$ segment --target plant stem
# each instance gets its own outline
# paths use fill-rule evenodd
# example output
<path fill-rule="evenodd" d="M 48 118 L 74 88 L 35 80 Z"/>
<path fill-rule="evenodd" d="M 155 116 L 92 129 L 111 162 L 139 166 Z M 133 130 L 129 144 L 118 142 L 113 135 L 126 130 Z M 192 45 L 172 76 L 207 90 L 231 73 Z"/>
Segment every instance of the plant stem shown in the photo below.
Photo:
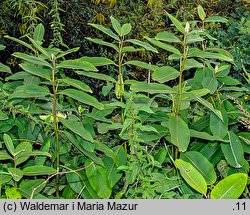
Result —
<path fill-rule="evenodd" d="M 52 81 L 53 99 L 53 105 L 52 109 L 53 123 L 55 137 L 56 159 L 56 166 L 57 172 L 59 172 L 60 162 L 60 153 L 59 138 L 58 127 L 57 110 L 57 89 L 55 77 L 56 69 L 56 65 L 54 56 L 52 54 Z M 57 174 L 56 179 L 56 195 L 58 199 L 59 197 L 59 174 Z"/>

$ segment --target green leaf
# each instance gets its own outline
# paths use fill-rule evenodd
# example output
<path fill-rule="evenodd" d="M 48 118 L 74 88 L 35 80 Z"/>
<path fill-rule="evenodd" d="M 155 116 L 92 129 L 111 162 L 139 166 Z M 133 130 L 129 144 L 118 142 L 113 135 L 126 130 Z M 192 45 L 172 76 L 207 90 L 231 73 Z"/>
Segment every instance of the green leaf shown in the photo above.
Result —
<path fill-rule="evenodd" d="M 206 14 L 202 6 L 200 5 L 198 5 L 197 9 L 199 17 L 202 21 L 206 18 Z"/>
<path fill-rule="evenodd" d="M 167 51 L 175 54 L 179 56 L 182 56 L 181 52 L 173 46 L 159 41 L 152 38 L 145 37 L 149 42 Z"/>
<path fill-rule="evenodd" d="M 240 168 L 243 166 L 244 158 L 244 152 L 243 147 L 239 139 L 236 134 L 235 135 L 232 131 L 228 131 L 229 143 L 227 144 L 221 144 L 221 148 L 226 160 L 229 164 L 230 165 L 236 168 Z"/>
<path fill-rule="evenodd" d="M 68 78 L 61 79 L 57 81 L 60 81 L 67 84 L 68 85 L 72 86 L 83 91 L 92 93 L 92 91 L 90 87 L 86 84 L 83 82 L 82 81 L 70 78 L 66 77 Z"/>
<path fill-rule="evenodd" d="M 35 52 L 35 49 L 29 44 L 21 40 L 17 39 L 13 37 L 11 37 L 8 35 L 3 36 L 8 39 L 12 40 L 26 47 L 34 52 Z"/>
<path fill-rule="evenodd" d="M 51 146 L 50 141 L 50 139 L 46 139 L 43 143 L 39 151 L 39 152 L 44 153 L 48 153 L 50 149 L 50 144 Z M 41 157 L 39 156 L 35 158 L 34 163 L 36 165 L 44 165 L 45 161 L 46 161 L 46 157 L 42 155 Z"/>
<path fill-rule="evenodd" d="M 34 40 L 38 42 L 42 42 L 43 38 L 44 38 L 45 30 L 44 26 L 40 23 L 41 24 L 38 24 L 35 28 L 34 33 L 34 37 L 33 35 Z"/>
<path fill-rule="evenodd" d="M 196 48 L 190 48 L 188 51 L 188 57 L 196 57 L 200 58 L 217 59 L 223 61 L 233 62 L 233 61 L 232 57 L 225 55 L 225 54 L 213 52 L 203 51 Z"/>
<path fill-rule="evenodd" d="M 29 37 L 28 36 L 29 39 L 32 43 L 34 47 L 38 50 L 48 59 L 50 59 L 51 56 L 50 55 L 45 49 L 46 48 L 44 48 L 36 41 Z"/>
<path fill-rule="evenodd" d="M 188 44 L 200 42 L 204 41 L 204 40 L 201 36 L 200 38 L 199 32 L 195 31 L 191 31 L 193 32 L 190 32 L 188 38 L 187 37 L 187 42 Z"/>
<path fill-rule="evenodd" d="M 235 85 L 242 85 L 242 83 L 238 80 L 228 76 L 224 77 L 218 77 L 218 80 L 222 83 L 226 85 L 234 86 Z"/>
<path fill-rule="evenodd" d="M 107 156 L 111 158 L 115 161 L 117 160 L 117 155 L 106 145 L 98 141 L 95 141 L 95 146 L 97 151 L 98 150 L 102 152 Z"/>
<path fill-rule="evenodd" d="M 0 151 L 0 160 L 13 160 L 13 158 L 8 154 L 2 151 Z M 1 176 L 0 175 L 0 177 L 1 177 Z"/>
<path fill-rule="evenodd" d="M 198 96 L 194 95 L 193 94 L 193 98 L 200 103 L 210 110 L 223 121 L 223 117 L 222 116 L 221 111 L 214 109 L 213 105 L 204 99 Z"/>
<path fill-rule="evenodd" d="M 100 80 L 107 81 L 114 83 L 116 83 L 116 81 L 113 77 L 103 74 L 92 72 L 80 71 L 76 71 L 77 74 L 85 76 L 96 79 Z"/>
<path fill-rule="evenodd" d="M 172 33 L 167 31 L 163 31 L 158 33 L 157 34 L 155 37 L 156 40 L 159 40 L 164 42 L 168 42 L 181 43 L 181 40 Z"/>
<path fill-rule="evenodd" d="M 188 59 L 186 59 L 185 63 L 184 70 L 188 70 L 192 68 L 202 68 L 205 66 L 203 64 L 199 62 L 192 58 Z"/>
<path fill-rule="evenodd" d="M 95 97 L 91 96 L 84 92 L 78 90 L 72 89 L 67 89 L 59 92 L 60 94 L 65 95 L 78 101 L 85 104 L 95 107 L 100 110 L 104 108 L 103 104 L 98 101 Z"/>
<path fill-rule="evenodd" d="M 122 36 L 121 29 L 122 31 L 122 28 L 120 22 L 116 19 L 114 17 L 110 16 L 110 18 L 112 25 L 113 29 L 115 30 L 118 35 Z"/>
<path fill-rule="evenodd" d="M 139 40 L 135 39 L 128 39 L 130 40 L 126 40 L 125 42 L 129 42 L 135 45 L 137 45 L 144 48 L 145 49 L 149 51 L 151 51 L 155 53 L 158 53 L 158 50 L 148 43 L 147 42 L 143 42 Z"/>
<path fill-rule="evenodd" d="M 16 165 L 18 165 L 26 161 L 30 156 L 30 155 L 26 153 L 31 153 L 32 151 L 32 146 L 30 142 L 22 142 L 15 148 L 14 152 L 15 152 L 16 161 Z"/>
<path fill-rule="evenodd" d="M 171 143 L 178 147 L 179 151 L 183 152 L 186 151 L 189 145 L 190 139 L 190 131 L 185 121 L 183 120 L 178 116 L 171 116 L 169 119 L 169 128 L 171 139 Z"/>
<path fill-rule="evenodd" d="M 196 138 L 207 140 L 213 141 L 228 142 L 227 140 L 224 140 L 217 136 L 213 136 L 205 132 L 195 131 L 197 130 L 190 129 L 190 136 Z"/>
<path fill-rule="evenodd" d="M 29 98 L 44 97 L 49 95 L 50 93 L 49 89 L 47 87 L 43 87 L 34 85 L 24 85 L 16 88 L 14 92 L 9 96 L 9 99 L 18 98 L 24 98 L 22 99 Z"/>
<path fill-rule="evenodd" d="M 0 62 L 0 72 L 3 72 L 12 74 L 11 69 L 7 66 L 3 64 Z"/>
<path fill-rule="evenodd" d="M 36 188 L 37 188 L 34 193 L 34 198 L 36 198 L 36 195 L 43 190 L 46 185 L 46 183 L 44 183 L 45 179 L 37 179 L 33 180 L 29 179 L 27 180 L 22 180 L 22 181 L 19 186 L 19 190 L 22 195 L 23 196 L 28 199 L 30 198 L 32 191 Z"/>
<path fill-rule="evenodd" d="M 86 37 L 86 39 L 96 44 L 110 47 L 111 48 L 112 48 L 118 52 L 119 52 L 119 50 L 118 46 L 112 43 L 104 41 L 100 39 L 95 39 L 88 37 Z"/>
<path fill-rule="evenodd" d="M 123 25 L 121 29 L 121 36 L 124 36 L 130 33 L 132 29 L 132 27 L 130 23 L 127 23 Z"/>
<path fill-rule="evenodd" d="M 200 193 L 204 195 L 206 195 L 207 189 L 207 185 L 205 180 L 198 170 L 191 165 L 190 163 L 186 162 L 181 159 L 177 159 L 176 161 L 175 159 L 175 165 L 180 171 L 181 176 L 182 176 L 187 183 L 193 188 Z"/>
<path fill-rule="evenodd" d="M 33 64 L 29 63 L 22 63 L 18 65 L 25 71 L 33 75 L 35 75 L 43 78 L 50 81 L 51 79 L 51 71 L 48 69 L 42 68 L 41 66 L 37 66 Z"/>
<path fill-rule="evenodd" d="M 36 165 L 34 166 L 29 166 L 25 167 L 22 171 L 23 173 L 23 175 L 28 176 L 33 176 L 46 175 L 50 175 L 56 173 L 56 169 L 55 169 L 51 167 L 40 165 Z"/>
<path fill-rule="evenodd" d="M 203 21 L 206 22 L 220 22 L 225 23 L 229 21 L 225 18 L 220 16 L 211 16 L 207 18 Z"/>
<path fill-rule="evenodd" d="M 136 61 L 135 60 L 131 61 L 128 61 L 123 64 L 124 65 L 131 65 L 146 69 L 153 71 L 157 70 L 159 67 L 154 65 L 148 64 L 144 62 L 140 61 Z"/>
<path fill-rule="evenodd" d="M 247 183 L 248 177 L 246 174 L 240 173 L 235 173 L 225 178 L 218 183 L 213 189 L 210 196 L 211 199 L 238 199 L 241 195 L 245 189 Z"/>
<path fill-rule="evenodd" d="M 86 169 L 86 174 L 89 181 L 92 187 L 97 193 L 100 198 L 109 199 L 111 195 L 112 191 L 111 186 L 110 188 L 110 183 L 108 179 L 108 174 L 107 169 L 95 164 L 96 163 L 92 163 L 90 159 L 87 159 L 85 163 Z"/>
<path fill-rule="evenodd" d="M 175 93 L 177 92 L 170 87 L 163 84 L 154 83 L 140 82 L 135 82 L 137 83 L 133 83 L 130 88 L 132 91 L 139 92 L 144 92 L 152 94 L 156 94 L 160 93 L 167 94 Z"/>
<path fill-rule="evenodd" d="M 174 67 L 168 66 L 162 66 L 164 67 L 159 67 L 152 75 L 152 79 L 158 82 L 163 83 L 164 83 L 177 78 L 178 76 L 179 78 L 180 72 L 173 68 Z"/>
<path fill-rule="evenodd" d="M 61 68 L 72 69 L 81 69 L 87 71 L 98 71 L 98 70 L 95 66 L 88 62 L 84 61 L 80 58 L 80 59 L 69 60 L 65 60 L 61 62 L 61 63 L 57 65 L 57 69 Z"/>
<path fill-rule="evenodd" d="M 63 119 L 64 118 L 60 118 L 59 120 L 65 127 L 69 129 L 76 134 L 77 134 L 83 138 L 84 139 L 90 142 L 94 142 L 94 140 L 90 132 L 86 129 L 84 127 L 81 123 L 76 121 Z"/>
<path fill-rule="evenodd" d="M 20 169 L 16 168 L 8 168 L 8 171 L 12 177 L 14 181 L 20 181 L 22 179 L 23 175 L 23 173 Z"/>
<path fill-rule="evenodd" d="M 187 151 L 189 152 L 182 153 L 180 157 L 183 161 L 189 162 L 191 164 L 196 168 L 206 181 L 207 185 L 211 185 L 215 183 L 217 178 L 216 173 L 213 166 L 208 160 L 207 158 L 203 156 L 200 152 L 194 151 Z"/>
<path fill-rule="evenodd" d="M 91 57 L 86 56 L 79 58 L 82 59 L 82 60 L 90 63 L 94 65 L 95 66 L 101 66 L 112 65 L 116 65 L 115 62 L 105 57 Z"/>
<path fill-rule="evenodd" d="M 213 113 L 210 114 L 210 130 L 213 135 L 216 136 L 220 137 L 222 139 L 227 135 L 228 127 L 228 117 L 227 113 L 223 108 L 221 112 L 222 113 L 223 119 L 223 121 L 220 119 Z"/>
<path fill-rule="evenodd" d="M 67 55 L 78 51 L 79 49 L 79 47 L 75 47 L 77 48 L 73 48 L 66 51 L 64 51 L 56 56 L 56 60 L 57 59 L 61 58 Z"/>
<path fill-rule="evenodd" d="M 1 44 L 0 45 L 0 51 L 1 51 L 3 50 L 7 47 Z"/>
<path fill-rule="evenodd" d="M 4 121 L 8 119 L 9 118 L 8 115 L 0 110 L 0 120 Z"/>
<path fill-rule="evenodd" d="M 140 48 L 136 48 L 132 46 L 124 46 L 122 49 L 122 53 L 131 52 L 143 51 L 145 49 Z"/>
<path fill-rule="evenodd" d="M 169 18 L 175 26 L 177 30 L 178 30 L 183 34 L 185 34 L 185 29 L 182 25 L 180 21 L 179 21 L 173 16 L 167 12 L 167 14 Z"/>
<path fill-rule="evenodd" d="M 14 147 L 11 137 L 7 134 L 6 133 L 3 135 L 3 139 L 6 147 L 10 154 L 14 156 L 15 150 L 14 152 Z"/>
<path fill-rule="evenodd" d="M 119 36 L 115 34 L 112 30 L 105 27 L 101 25 L 97 24 L 89 23 L 89 25 L 101 31 L 107 35 L 118 41 L 119 41 Z"/>
<path fill-rule="evenodd" d="M 99 123 L 97 126 L 98 133 L 103 134 L 104 134 L 111 130 L 116 130 L 124 128 L 122 127 L 124 126 L 120 123 L 111 123 L 113 124 L 107 123 Z"/>

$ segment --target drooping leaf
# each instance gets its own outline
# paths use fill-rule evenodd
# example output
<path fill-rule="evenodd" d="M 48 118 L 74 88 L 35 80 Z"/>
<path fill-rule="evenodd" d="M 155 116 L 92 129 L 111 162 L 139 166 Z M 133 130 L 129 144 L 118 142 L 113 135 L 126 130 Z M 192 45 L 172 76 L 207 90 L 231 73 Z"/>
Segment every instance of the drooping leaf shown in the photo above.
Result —
<path fill-rule="evenodd" d="M 235 173 L 225 178 L 218 183 L 213 189 L 210 196 L 212 200 L 213 199 L 236 199 L 240 197 L 244 190 L 246 186 L 248 178 L 246 174 L 242 173 Z"/>
<path fill-rule="evenodd" d="M 57 69 L 61 68 L 72 69 L 81 69 L 87 71 L 98 71 L 98 70 L 95 66 L 88 62 L 84 61 L 80 58 L 80 59 L 69 60 L 65 60 L 61 62 L 61 63 L 57 65 Z"/>
<path fill-rule="evenodd" d="M 207 185 L 205 180 L 198 170 L 192 165 L 188 162 L 186 162 L 181 159 L 178 159 L 174 161 L 175 165 L 180 171 L 181 176 L 182 176 L 187 183 L 193 188 L 200 193 L 204 195 L 206 195 L 207 189 Z"/>
<path fill-rule="evenodd" d="M 226 159 L 229 164 L 230 165 L 236 168 L 240 168 L 243 166 L 244 158 L 244 152 L 243 147 L 240 140 L 239 139 L 236 134 L 235 135 L 232 131 L 228 131 L 229 143 L 225 144 L 221 144 L 221 148 Z"/>
<path fill-rule="evenodd" d="M 76 71 L 77 74 L 85 76 L 96 79 L 100 80 L 107 81 L 114 83 L 116 83 L 116 80 L 112 77 L 104 74 L 93 72 L 80 71 Z"/>
<path fill-rule="evenodd" d="M 137 92 L 144 92 L 152 94 L 162 93 L 165 94 L 171 94 L 171 93 L 175 94 L 177 92 L 170 87 L 163 84 L 153 83 L 139 82 L 135 82 L 137 83 L 133 83 L 130 87 L 131 90 Z"/>
<path fill-rule="evenodd" d="M 0 152 L 0 161 L 3 160 L 12 160 L 13 159 L 8 153 L 1 151 Z M 1 177 L 1 176 L 0 175 L 0 177 Z"/>
<path fill-rule="evenodd" d="M 71 78 L 67 78 L 69 77 L 62 79 L 58 80 L 60 81 L 67 84 L 68 85 L 72 86 L 83 91 L 92 93 L 92 91 L 90 87 L 82 81 Z"/>
<path fill-rule="evenodd" d="M 183 120 L 178 116 L 171 116 L 169 119 L 169 128 L 171 139 L 171 143 L 178 147 L 179 151 L 184 152 L 186 151 L 189 145 L 190 141 L 190 131 L 185 121 Z"/>
<path fill-rule="evenodd" d="M 157 70 L 159 67 L 154 65 L 149 64 L 141 61 L 136 61 L 132 60 L 134 61 L 128 61 L 123 64 L 124 65 L 131 65 L 146 69 L 153 71 Z"/>
<path fill-rule="evenodd" d="M 99 39 L 95 39 L 88 37 L 85 38 L 90 41 L 99 45 L 107 46 L 108 47 L 112 48 L 118 52 L 119 50 L 118 46 L 112 43 L 104 41 L 104 40 Z"/>
<path fill-rule="evenodd" d="M 118 35 L 115 34 L 112 30 L 105 27 L 101 25 L 97 24 L 90 23 L 88 24 L 95 28 L 101 31 L 107 35 L 118 41 L 119 41 L 119 39 Z"/>
<path fill-rule="evenodd" d="M 149 43 L 145 42 L 135 39 L 128 39 L 130 40 L 126 40 L 126 42 L 129 42 L 135 45 L 137 45 L 144 48 L 145 49 L 149 51 L 151 51 L 155 53 L 158 53 L 158 50 L 151 45 Z"/>
<path fill-rule="evenodd" d="M 90 105 L 97 108 L 98 109 L 102 109 L 104 108 L 102 103 L 99 102 L 95 97 L 91 96 L 86 93 L 79 90 L 73 89 L 66 89 L 59 92 L 60 94 L 65 95 L 76 100 L 85 104 Z"/>
<path fill-rule="evenodd" d="M 12 40 L 20 44 L 33 51 L 34 53 L 35 51 L 35 49 L 29 44 L 23 41 L 16 38 L 12 37 L 8 35 L 3 36 L 8 39 Z"/>
<path fill-rule="evenodd" d="M 158 82 L 163 83 L 164 83 L 177 78 L 178 76 L 179 78 L 180 72 L 173 68 L 174 67 L 168 66 L 164 66 L 162 67 L 158 67 L 160 68 L 156 69 L 152 75 L 152 79 Z"/>
<path fill-rule="evenodd" d="M 149 42 L 157 46 L 158 47 L 163 49 L 167 51 L 175 54 L 179 56 L 182 56 L 181 52 L 173 46 L 162 42 L 154 39 L 152 38 L 145 37 Z"/>
<path fill-rule="evenodd" d="M 79 122 L 71 120 L 68 120 L 60 118 L 60 120 L 59 120 L 65 127 L 69 129 L 76 134 L 80 136 L 84 139 L 90 142 L 93 142 L 94 140 L 90 132 Z"/>
<path fill-rule="evenodd" d="M 112 65 L 116 65 L 115 62 L 107 58 L 103 57 L 91 57 L 86 56 L 79 58 L 84 61 L 88 62 L 94 65 L 95 66 L 101 66 Z"/>
<path fill-rule="evenodd" d="M 92 188 L 96 191 L 99 197 L 102 198 L 106 199 L 110 198 L 112 190 L 110 186 L 110 183 L 108 179 L 108 174 L 107 169 L 92 162 L 91 161 L 90 159 L 87 159 L 85 163 L 86 169 L 86 174 L 90 184 L 91 184 Z"/>
<path fill-rule="evenodd" d="M 33 64 L 29 63 L 25 63 L 27 62 L 19 64 L 20 67 L 25 71 L 33 75 L 35 75 L 43 78 L 50 81 L 51 79 L 51 72 L 52 74 L 51 70 L 40 67 L 42 66 L 37 66 Z"/>
<path fill-rule="evenodd" d="M 8 115 L 0 110 L 0 120 L 3 121 L 8 119 L 9 118 Z"/>
<path fill-rule="evenodd" d="M 22 143 L 18 144 L 14 151 L 15 153 L 16 161 L 16 165 L 18 165 L 26 161 L 30 156 L 29 154 L 26 154 L 32 152 L 32 146 L 30 142 L 20 142 Z"/>
<path fill-rule="evenodd" d="M 206 140 L 215 141 L 225 142 L 225 143 L 229 141 L 225 140 L 224 140 L 217 136 L 213 136 L 205 132 L 195 131 L 197 130 L 190 129 L 190 133 L 191 137 L 199 138 L 202 139 Z"/>
<path fill-rule="evenodd" d="M 229 21 L 225 18 L 220 16 L 211 16 L 207 18 L 203 21 L 206 22 L 220 22 L 225 23 Z"/>
<path fill-rule="evenodd" d="M 215 183 L 217 178 L 216 173 L 213 166 L 208 160 L 207 158 L 203 156 L 200 152 L 194 151 L 188 151 L 186 152 L 181 154 L 180 158 L 184 161 L 188 162 L 194 166 L 196 168 L 206 181 L 207 185 L 211 185 Z"/>
<path fill-rule="evenodd" d="M 2 63 L 0 63 L 0 72 L 2 72 L 12 74 L 11 69 L 7 66 Z"/>
<path fill-rule="evenodd" d="M 167 31 L 161 31 L 163 32 L 159 32 L 155 37 L 156 40 L 159 40 L 164 42 L 168 42 L 181 43 L 181 40 L 172 33 Z"/>
<path fill-rule="evenodd" d="M 9 99 L 18 98 L 22 98 L 24 99 L 29 98 L 44 97 L 49 95 L 50 93 L 49 89 L 47 87 L 43 87 L 35 85 L 24 85 L 16 88 L 14 92 L 9 96 Z"/>
<path fill-rule="evenodd" d="M 26 167 L 22 170 L 23 174 L 23 175 L 28 176 L 32 176 L 49 175 L 54 174 L 56 171 L 57 170 L 53 168 L 48 166 L 38 165 L 34 165 L 36 166 L 28 166 Z"/>

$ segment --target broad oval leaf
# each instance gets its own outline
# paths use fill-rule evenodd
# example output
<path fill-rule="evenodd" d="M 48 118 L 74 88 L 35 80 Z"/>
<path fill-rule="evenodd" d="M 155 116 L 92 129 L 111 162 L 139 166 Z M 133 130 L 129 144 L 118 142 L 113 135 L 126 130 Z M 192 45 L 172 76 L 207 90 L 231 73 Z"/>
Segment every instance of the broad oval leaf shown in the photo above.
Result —
<path fill-rule="evenodd" d="M 202 21 L 206 18 L 206 14 L 202 6 L 200 5 L 198 5 L 197 9 L 199 17 Z"/>
<path fill-rule="evenodd" d="M 244 152 L 243 147 L 240 140 L 239 139 L 236 134 L 235 135 L 232 131 L 228 131 L 229 143 L 227 144 L 221 144 L 221 148 L 226 159 L 229 164 L 230 165 L 236 168 L 240 168 L 243 166 L 244 160 Z"/>
<path fill-rule="evenodd" d="M 106 199 L 110 198 L 112 190 L 110 186 L 110 183 L 108 179 L 108 174 L 107 169 L 92 162 L 91 161 L 90 159 L 87 159 L 85 163 L 86 169 L 86 174 L 90 184 L 91 184 L 92 188 L 96 191 L 99 197 L 102 198 Z"/>
<path fill-rule="evenodd" d="M 171 139 L 171 143 L 178 147 L 179 151 L 184 152 L 186 151 L 189 145 L 190 141 L 190 131 L 185 121 L 183 120 L 178 116 L 171 116 L 169 119 L 169 128 Z"/>
<path fill-rule="evenodd" d="M 158 82 L 163 83 L 164 83 L 177 78 L 178 76 L 179 78 L 180 72 L 173 68 L 174 67 L 168 66 L 162 66 L 164 67 L 159 67 L 157 70 L 156 69 L 152 75 L 152 79 Z"/>
<path fill-rule="evenodd" d="M 130 23 L 127 23 L 123 25 L 121 29 L 121 36 L 124 36 L 130 33 L 132 29 L 132 27 Z"/>
<path fill-rule="evenodd" d="M 8 115 L 0 110 L 0 120 L 2 120 L 3 121 L 8 119 L 9 118 Z"/>
<path fill-rule="evenodd" d="M 37 188 L 34 193 L 34 197 L 36 197 L 37 193 L 38 195 L 40 191 L 43 190 L 46 185 L 46 183 L 43 184 L 43 181 L 44 183 L 45 179 L 37 179 L 33 180 L 29 179 L 27 180 L 22 180 L 22 181 L 19 186 L 19 190 L 22 195 L 23 196 L 28 199 L 29 197 L 30 199 L 31 194 L 35 187 L 36 188 Z"/>
<path fill-rule="evenodd" d="M 12 177 L 14 181 L 18 181 L 22 179 L 23 175 L 23 173 L 20 169 L 16 168 L 8 168 L 8 171 Z"/>
<path fill-rule="evenodd" d="M 113 29 L 115 30 L 118 35 L 122 36 L 121 29 L 122 31 L 122 28 L 120 22 L 116 19 L 114 17 L 110 16 L 110 18 L 112 25 Z"/>
<path fill-rule="evenodd" d="M 194 151 L 187 151 L 189 152 L 182 153 L 180 157 L 183 161 L 189 162 L 191 164 L 196 168 L 206 181 L 207 185 L 211 185 L 215 183 L 217 178 L 216 173 L 213 166 L 208 160 L 207 158 L 203 156 L 200 152 Z"/>
<path fill-rule="evenodd" d="M 192 58 L 188 58 L 190 59 L 186 59 L 184 67 L 184 70 L 188 70 L 192 68 L 203 68 L 204 66 L 203 64 Z"/>
<path fill-rule="evenodd" d="M 248 177 L 246 174 L 242 173 L 235 173 L 225 178 L 218 183 L 213 189 L 210 196 L 212 200 L 213 199 L 238 199 L 241 195 L 245 189 L 247 183 Z"/>
<path fill-rule="evenodd" d="M 194 166 L 187 162 L 186 162 L 181 159 L 178 159 L 174 161 L 175 165 L 180 171 L 181 176 L 182 176 L 187 183 L 193 188 L 200 193 L 204 195 L 206 195 L 207 189 L 207 185 L 205 180 L 203 177 L 196 168 L 192 167 Z"/>
<path fill-rule="evenodd" d="M 91 96 L 84 92 L 78 90 L 72 89 L 67 89 L 59 92 L 60 94 L 65 95 L 76 100 L 85 104 L 90 105 L 97 108 L 97 109 L 101 109 L 100 110 L 104 108 L 103 104 L 98 101 L 95 97 Z"/>
<path fill-rule="evenodd" d="M 1 151 L 0 152 L 0 160 L 13 160 L 13 159 L 8 153 Z M 1 177 L 1 176 L 0 175 L 0 177 Z"/>
<path fill-rule="evenodd" d="M 30 142 L 22 142 L 15 148 L 14 152 L 15 150 L 16 164 L 17 165 L 18 165 L 26 161 L 30 156 L 29 154 L 26 154 L 32 152 L 32 146 Z"/>
<path fill-rule="evenodd" d="M 43 24 L 39 23 L 41 24 L 38 24 L 35 28 L 34 33 L 34 37 L 33 35 L 34 40 L 41 43 L 44 37 L 45 32 L 45 28 L 44 28 Z"/>
<path fill-rule="evenodd" d="M 55 173 L 56 171 L 57 170 L 53 168 L 48 166 L 38 165 L 34 165 L 36 166 L 29 166 L 25 167 L 23 170 L 22 169 L 23 175 L 28 176 L 33 176 L 46 175 L 50 175 Z"/>
<path fill-rule="evenodd" d="M 0 62 L 0 72 L 4 72 L 12 74 L 11 69 L 7 66 L 3 64 Z"/>
<path fill-rule="evenodd" d="M 83 138 L 84 139 L 90 142 L 94 142 L 94 140 L 90 132 L 86 129 L 84 127 L 81 123 L 76 121 L 70 120 L 68 120 L 60 118 L 60 122 L 66 127 L 76 134 L 77 134 Z"/>

